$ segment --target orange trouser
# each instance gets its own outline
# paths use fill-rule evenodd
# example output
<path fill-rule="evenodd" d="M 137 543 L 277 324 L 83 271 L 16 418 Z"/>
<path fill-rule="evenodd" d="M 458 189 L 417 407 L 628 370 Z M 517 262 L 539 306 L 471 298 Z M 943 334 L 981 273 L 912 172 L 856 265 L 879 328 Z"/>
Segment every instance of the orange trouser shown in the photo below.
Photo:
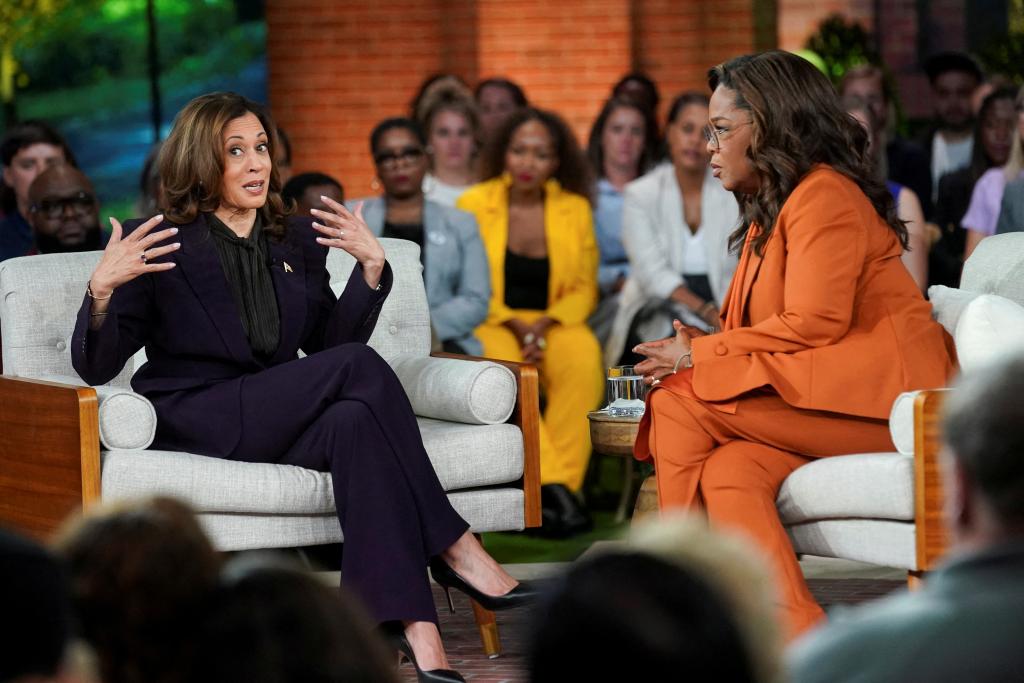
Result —
<path fill-rule="evenodd" d="M 703 506 L 713 525 L 735 529 L 747 535 L 766 555 L 776 579 L 780 617 L 789 640 L 816 624 L 825 615 L 808 589 L 788 537 L 778 516 L 775 502 L 781 484 L 790 473 L 813 458 L 843 454 L 894 450 L 886 421 L 791 407 L 775 393 L 753 392 L 737 400 L 735 413 L 723 412 L 693 396 L 688 374 L 672 378 L 675 388 L 652 391 L 649 402 L 649 452 L 654 456 L 660 508 Z"/>

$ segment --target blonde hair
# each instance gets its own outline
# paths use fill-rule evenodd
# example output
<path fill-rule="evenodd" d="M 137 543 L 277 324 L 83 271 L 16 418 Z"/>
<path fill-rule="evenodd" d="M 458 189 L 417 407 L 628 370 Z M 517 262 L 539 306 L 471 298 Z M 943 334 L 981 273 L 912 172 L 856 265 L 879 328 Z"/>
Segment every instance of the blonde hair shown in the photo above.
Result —
<path fill-rule="evenodd" d="M 718 594 L 730 611 L 749 653 L 756 680 L 764 682 L 780 680 L 782 671 L 782 641 L 776 620 L 773 585 L 767 573 L 760 568 L 767 564 L 750 545 L 741 538 L 710 531 L 704 518 L 686 512 L 675 512 L 647 518 L 635 523 L 628 534 L 627 543 L 631 549 L 649 553 L 681 567 L 706 581 Z"/>
<path fill-rule="evenodd" d="M 265 231 L 277 237 L 284 236 L 286 211 L 281 195 L 282 185 L 277 167 L 273 162 L 279 142 L 276 125 L 261 106 L 236 93 L 214 92 L 194 98 L 176 115 L 171 132 L 161 148 L 157 164 L 162 185 L 161 207 L 167 220 L 179 224 L 192 223 L 200 212 L 212 212 L 220 206 L 224 160 L 222 134 L 229 122 L 250 113 L 258 118 L 268 138 L 270 158 L 272 162 L 267 200 L 259 211 Z"/>
<path fill-rule="evenodd" d="M 1024 168 L 1024 139 L 1021 134 L 1020 118 L 1024 113 L 1024 86 L 1018 91 L 1015 101 L 1015 110 L 1018 116 L 1017 126 L 1014 128 L 1010 155 L 1006 164 L 1003 168 L 1004 175 L 1007 181 L 1010 182 L 1016 179 Z M 980 140 L 975 140 L 975 145 L 980 144 Z"/>
<path fill-rule="evenodd" d="M 429 140 L 434 119 L 443 111 L 451 111 L 462 115 L 468 122 L 474 142 L 479 150 L 481 138 L 481 129 L 477 105 L 471 91 L 455 77 L 447 76 L 439 79 L 425 89 L 416 106 L 415 117 Z"/>

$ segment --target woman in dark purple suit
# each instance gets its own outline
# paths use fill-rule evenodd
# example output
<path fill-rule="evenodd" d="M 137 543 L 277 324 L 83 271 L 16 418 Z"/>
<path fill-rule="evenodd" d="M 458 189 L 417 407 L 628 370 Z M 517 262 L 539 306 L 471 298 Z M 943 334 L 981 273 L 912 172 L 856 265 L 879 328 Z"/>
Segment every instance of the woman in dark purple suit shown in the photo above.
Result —
<path fill-rule="evenodd" d="M 391 368 L 366 344 L 393 279 L 383 250 L 362 219 L 360 207 L 355 214 L 327 199 L 333 212 L 313 212 L 320 222 L 287 216 L 274 159 L 276 128 L 261 107 L 234 93 L 215 93 L 194 98 L 178 115 L 159 158 L 165 212 L 146 221 L 112 222 L 113 235 L 92 277 L 77 320 L 72 350 L 74 369 L 93 385 L 110 381 L 137 350 L 145 346 L 148 362 L 135 374 L 131 385 L 154 404 L 159 423 L 153 447 L 245 461 L 290 464 L 331 472 L 339 519 L 346 538 L 341 571 L 346 585 L 362 598 L 376 619 L 389 625 L 399 647 L 415 659 L 424 680 L 463 680 L 448 669 L 425 568 L 429 560 L 438 582 L 462 589 L 492 609 L 513 606 L 531 598 L 529 586 L 518 584 L 485 552 L 450 505 L 426 455 L 411 406 Z M 344 249 L 358 261 L 339 300 L 333 295 L 325 265 L 328 248 Z"/>

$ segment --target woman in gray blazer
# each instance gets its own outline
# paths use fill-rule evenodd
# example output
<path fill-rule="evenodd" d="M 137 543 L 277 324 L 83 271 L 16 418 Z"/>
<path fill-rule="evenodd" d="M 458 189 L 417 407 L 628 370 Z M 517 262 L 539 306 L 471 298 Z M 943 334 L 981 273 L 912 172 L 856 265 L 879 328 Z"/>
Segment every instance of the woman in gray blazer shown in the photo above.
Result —
<path fill-rule="evenodd" d="M 482 345 L 472 332 L 486 318 L 490 296 L 489 266 L 475 218 L 472 214 L 427 200 L 422 192 L 422 182 L 428 166 L 423 132 L 415 121 L 404 118 L 392 118 L 382 122 L 372 131 L 370 143 L 377 173 L 384 190 L 384 196 L 364 200 L 363 217 L 370 230 L 377 236 L 405 239 L 419 243 L 432 328 L 436 343 L 446 352 L 482 355 Z"/>
<path fill-rule="evenodd" d="M 708 97 L 699 93 L 685 93 L 676 98 L 670 109 L 666 135 L 671 160 L 627 185 L 624 194 L 622 238 L 630 263 L 630 275 L 622 291 L 618 311 L 604 349 L 606 365 L 617 365 L 627 349 L 637 342 L 669 335 L 673 317 L 687 324 L 712 329 L 719 324 L 718 308 L 724 299 L 737 263 L 737 256 L 728 252 L 728 237 L 738 224 L 739 211 L 735 196 L 722 188 L 709 167 L 709 153 L 702 131 L 708 120 Z M 627 352 L 624 362 L 633 360 Z"/>

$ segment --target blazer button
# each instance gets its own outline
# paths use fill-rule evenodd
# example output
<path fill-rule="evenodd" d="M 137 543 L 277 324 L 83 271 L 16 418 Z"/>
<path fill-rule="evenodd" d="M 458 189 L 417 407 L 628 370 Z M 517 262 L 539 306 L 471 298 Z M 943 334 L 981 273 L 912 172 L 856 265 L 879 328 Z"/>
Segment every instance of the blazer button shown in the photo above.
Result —
<path fill-rule="evenodd" d="M 393 325 L 389 327 L 389 330 L 390 334 L 394 335 L 398 333 L 398 329 L 397 326 Z"/>
<path fill-rule="evenodd" d="M 726 346 L 722 344 L 718 344 L 715 349 L 715 353 L 720 356 L 724 356 L 729 352 Z"/>
<path fill-rule="evenodd" d="M 63 352 L 67 347 L 66 342 L 62 340 L 58 340 L 55 345 L 55 348 L 59 351 Z"/>

